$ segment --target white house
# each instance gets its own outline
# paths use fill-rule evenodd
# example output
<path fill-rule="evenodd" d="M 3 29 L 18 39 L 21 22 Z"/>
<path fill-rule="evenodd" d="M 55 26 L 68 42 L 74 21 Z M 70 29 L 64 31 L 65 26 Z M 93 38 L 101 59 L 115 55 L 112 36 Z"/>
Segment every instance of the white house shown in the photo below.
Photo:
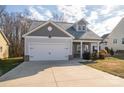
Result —
<path fill-rule="evenodd" d="M 58 22 L 48 21 L 34 21 L 28 33 L 27 33 L 23 35 L 25 42 L 25 52 L 24 50 L 25 55 L 25 59 L 29 61 L 33 61 L 50 60 L 68 60 L 72 58 L 77 57 L 83 58 L 82 54 L 86 51 L 89 51 L 91 54 L 96 46 L 98 52 L 99 50 L 99 44 L 101 40 L 102 39 L 87 27 L 88 23 L 86 20 L 82 19 L 75 23 Z"/>
<path fill-rule="evenodd" d="M 122 18 L 122 19 L 113 30 L 105 39 L 104 41 L 108 42 L 107 43 L 107 45 L 106 46 L 110 48 L 113 48 L 114 51 L 120 50 L 120 51 L 124 50 L 124 18 Z"/>
<path fill-rule="evenodd" d="M 100 43 L 100 49 L 102 50 L 106 48 L 104 47 L 109 47 L 107 45 L 108 41 L 108 37 L 109 33 L 108 34 L 104 34 L 101 38 L 102 38 L 102 41 Z"/>

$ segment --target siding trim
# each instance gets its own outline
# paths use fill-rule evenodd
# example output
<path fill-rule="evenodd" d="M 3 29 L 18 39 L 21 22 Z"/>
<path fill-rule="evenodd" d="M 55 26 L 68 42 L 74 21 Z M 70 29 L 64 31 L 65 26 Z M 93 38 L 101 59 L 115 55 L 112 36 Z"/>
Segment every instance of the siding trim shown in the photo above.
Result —
<path fill-rule="evenodd" d="M 73 39 L 70 37 L 55 37 L 49 38 L 46 36 L 25 36 L 25 38 L 39 38 L 52 39 Z"/>

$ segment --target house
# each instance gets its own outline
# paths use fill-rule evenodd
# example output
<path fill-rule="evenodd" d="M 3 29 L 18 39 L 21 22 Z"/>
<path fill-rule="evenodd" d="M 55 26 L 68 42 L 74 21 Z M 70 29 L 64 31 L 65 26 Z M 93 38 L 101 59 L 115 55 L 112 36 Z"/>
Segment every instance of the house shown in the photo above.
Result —
<path fill-rule="evenodd" d="M 124 51 L 124 18 L 121 19 L 121 20 L 113 30 L 106 38 L 107 44 L 106 46 L 113 49 L 115 51 L 119 50 L 120 51 Z"/>
<path fill-rule="evenodd" d="M 100 43 L 100 49 L 102 50 L 106 48 L 104 47 L 109 47 L 107 45 L 108 37 L 109 33 L 106 34 L 105 34 L 101 37 L 102 39 L 102 41 Z"/>
<path fill-rule="evenodd" d="M 1 30 L 0 33 L 0 59 L 7 58 L 9 57 L 9 46 L 10 44 L 7 38 L 3 32 Z"/>
<path fill-rule="evenodd" d="M 48 21 L 34 21 L 31 27 L 30 28 L 29 32 L 28 32 L 25 34 L 23 36 L 25 43 L 25 50 L 24 52 L 25 56 L 25 60 L 32 61 L 50 60 L 68 60 L 75 57 L 83 58 L 83 53 L 86 51 L 90 52 L 91 54 L 96 48 L 99 53 L 99 44 L 101 40 L 101 38 L 87 27 L 88 23 L 85 19 L 82 19 L 74 23 L 58 22 L 54 22 L 50 20 Z"/>

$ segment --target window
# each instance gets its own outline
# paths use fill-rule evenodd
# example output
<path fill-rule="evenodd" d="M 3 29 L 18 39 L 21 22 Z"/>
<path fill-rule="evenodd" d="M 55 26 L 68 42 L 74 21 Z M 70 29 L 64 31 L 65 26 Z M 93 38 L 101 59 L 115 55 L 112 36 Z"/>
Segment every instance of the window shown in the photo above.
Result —
<path fill-rule="evenodd" d="M 86 26 L 84 24 L 82 27 L 82 30 L 85 30 L 86 28 Z"/>
<path fill-rule="evenodd" d="M 78 44 L 77 47 L 76 51 L 77 49 L 77 52 L 80 52 L 80 44 Z"/>
<path fill-rule="evenodd" d="M 81 31 L 82 29 L 81 25 L 78 25 L 78 31 Z"/>
<path fill-rule="evenodd" d="M 113 44 L 117 44 L 117 39 L 113 39 Z"/>
<path fill-rule="evenodd" d="M 0 52 L 2 52 L 2 47 L 0 47 Z"/>
<path fill-rule="evenodd" d="M 124 38 L 122 38 L 122 44 L 124 44 Z"/>
<path fill-rule="evenodd" d="M 88 45 L 84 45 L 84 51 L 89 52 L 89 46 Z"/>
<path fill-rule="evenodd" d="M 86 26 L 84 25 L 78 25 L 77 28 L 78 31 L 85 31 L 86 30 Z"/>

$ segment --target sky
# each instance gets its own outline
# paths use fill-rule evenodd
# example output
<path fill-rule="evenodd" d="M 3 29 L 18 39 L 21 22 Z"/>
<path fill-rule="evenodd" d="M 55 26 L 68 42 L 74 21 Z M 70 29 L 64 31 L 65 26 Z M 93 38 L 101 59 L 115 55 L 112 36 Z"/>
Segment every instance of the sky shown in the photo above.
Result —
<path fill-rule="evenodd" d="M 9 13 L 14 12 L 23 12 L 25 9 L 29 11 L 30 14 L 29 17 L 36 20 L 44 20 L 46 21 L 53 18 L 53 13 L 54 15 L 57 14 L 59 16 L 63 15 L 64 17 L 64 21 L 73 23 L 83 18 L 89 23 L 88 27 L 94 32 L 100 36 L 104 35 L 102 34 L 110 33 L 118 23 L 124 16 L 124 5 L 92 5 L 64 5 L 41 5 L 35 6 L 27 5 L 20 6 L 22 5 L 10 5 L 6 6 L 6 9 Z"/>

